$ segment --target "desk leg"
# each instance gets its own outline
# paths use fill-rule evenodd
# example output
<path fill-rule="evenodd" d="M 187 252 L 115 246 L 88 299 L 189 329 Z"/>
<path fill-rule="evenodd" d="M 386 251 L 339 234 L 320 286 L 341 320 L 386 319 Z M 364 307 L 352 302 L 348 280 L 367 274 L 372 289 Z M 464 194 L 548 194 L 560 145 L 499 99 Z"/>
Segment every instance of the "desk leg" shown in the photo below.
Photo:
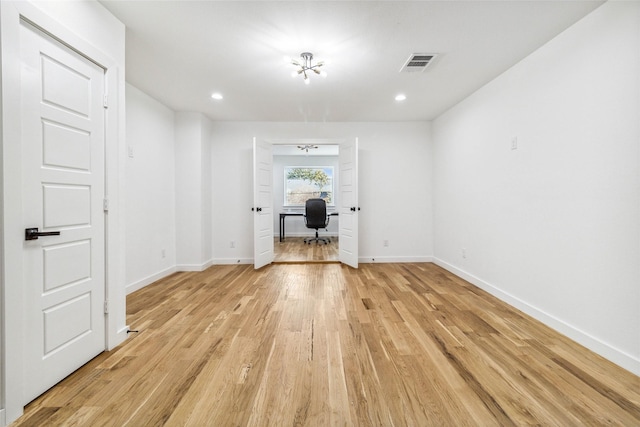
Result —
<path fill-rule="evenodd" d="M 280 220 L 279 235 L 279 240 L 281 243 L 284 239 L 284 221 L 285 217 L 284 216 L 280 216 Z"/>

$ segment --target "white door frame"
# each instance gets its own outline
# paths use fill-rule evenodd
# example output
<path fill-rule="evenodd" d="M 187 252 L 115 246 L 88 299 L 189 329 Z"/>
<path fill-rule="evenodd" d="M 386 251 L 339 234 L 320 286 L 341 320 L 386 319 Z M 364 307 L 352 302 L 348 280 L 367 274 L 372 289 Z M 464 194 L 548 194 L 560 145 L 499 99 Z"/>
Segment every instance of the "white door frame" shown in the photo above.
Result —
<path fill-rule="evenodd" d="M 106 316 L 106 336 L 105 349 L 111 349 L 126 339 L 127 329 L 125 307 L 125 279 L 123 241 L 123 216 L 119 190 L 124 187 L 124 174 L 120 166 L 123 162 L 125 151 L 124 131 L 124 68 L 108 55 L 29 2 L 0 2 L 0 25 L 2 97 L 0 107 L 2 126 L 0 145 L 2 151 L 0 167 L 0 212 L 2 224 L 2 241 L 0 269 L 0 312 L 2 328 L 0 332 L 0 356 L 3 362 L 0 374 L 0 425 L 6 425 L 21 415 L 24 407 L 22 377 L 24 367 L 23 358 L 22 336 L 26 333 L 22 320 L 25 309 L 25 298 L 23 294 L 22 271 L 23 265 L 22 256 L 24 233 L 22 225 L 21 160 L 20 133 L 21 124 L 20 109 L 20 76 L 19 43 L 20 20 L 24 19 L 104 68 L 109 107 L 106 111 L 105 144 L 106 175 L 105 180 L 105 196 L 109 202 L 109 210 L 105 218 L 106 236 L 106 297 L 109 302 L 109 312 Z"/>
<path fill-rule="evenodd" d="M 302 144 L 323 145 L 336 145 L 341 146 L 343 145 L 352 139 L 342 138 L 324 138 L 320 139 L 310 138 L 290 138 L 284 139 L 265 139 L 270 143 L 275 146 L 276 145 L 298 145 Z M 254 225 L 254 241 L 257 232 Z M 357 137 L 352 140 L 356 141 L 359 139 Z M 274 218 L 277 212 L 273 212 Z M 254 166 L 254 177 L 256 172 Z M 360 245 L 357 241 L 355 245 Z M 338 175 L 340 176 L 340 171 L 338 171 Z"/>

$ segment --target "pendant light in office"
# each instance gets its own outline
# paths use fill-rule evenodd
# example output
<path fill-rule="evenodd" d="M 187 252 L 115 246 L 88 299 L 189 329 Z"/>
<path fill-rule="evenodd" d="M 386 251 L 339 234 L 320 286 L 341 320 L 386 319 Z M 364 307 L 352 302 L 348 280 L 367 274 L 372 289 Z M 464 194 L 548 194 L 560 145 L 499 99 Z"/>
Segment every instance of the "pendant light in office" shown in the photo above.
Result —
<path fill-rule="evenodd" d="M 305 151 L 308 155 L 309 149 L 317 149 L 318 147 L 319 146 L 315 145 L 306 144 L 302 146 L 298 145 L 300 146 L 296 146 L 303 151 Z"/>

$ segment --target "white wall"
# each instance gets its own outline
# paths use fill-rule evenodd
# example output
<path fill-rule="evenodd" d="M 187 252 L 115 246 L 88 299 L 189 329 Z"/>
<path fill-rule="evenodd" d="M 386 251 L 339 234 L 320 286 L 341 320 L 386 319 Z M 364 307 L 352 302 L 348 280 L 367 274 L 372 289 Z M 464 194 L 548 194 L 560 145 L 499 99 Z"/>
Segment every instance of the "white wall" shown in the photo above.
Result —
<path fill-rule="evenodd" d="M 210 146 L 211 122 L 200 113 L 175 112 L 131 85 L 127 85 L 127 177 L 126 197 L 127 201 L 126 270 L 126 291 L 130 293 L 178 270 L 190 271 L 203 269 L 210 265 L 212 256 L 211 185 L 211 150 Z"/>
<path fill-rule="evenodd" d="M 338 156 L 298 155 L 273 155 L 273 162 L 274 228 L 274 235 L 279 237 L 279 213 L 289 210 L 295 211 L 304 212 L 304 207 L 293 207 L 284 205 L 284 168 L 291 166 L 331 166 L 334 170 L 334 201 L 337 207 L 338 200 L 339 168 Z M 314 235 L 315 231 L 305 227 L 303 217 L 287 217 L 285 225 L 286 236 L 304 236 L 308 237 Z M 322 232 L 323 235 L 334 236 L 338 236 L 338 222 L 339 218 L 336 216 L 331 216 L 327 230 Z M 327 206 L 328 213 L 336 209 L 335 206 Z"/>
<path fill-rule="evenodd" d="M 213 241 L 214 237 L 213 233 L 212 206 L 212 185 L 211 148 L 212 122 L 208 119 L 204 117 L 201 123 L 201 166 L 202 174 L 201 178 L 202 204 L 202 230 L 201 265 L 206 266 L 211 264 L 213 256 Z"/>
<path fill-rule="evenodd" d="M 128 207 L 126 221 L 126 275 L 127 293 L 132 292 L 150 283 L 175 271 L 176 259 L 175 171 L 174 128 L 174 112 L 128 83 L 126 95 L 127 138 L 128 154 L 126 164 L 126 203 Z"/>
<path fill-rule="evenodd" d="M 200 113 L 175 112 L 131 85 L 127 85 L 127 173 L 126 200 L 128 208 L 126 219 L 126 291 L 130 293 L 178 270 L 191 271 L 204 269 L 211 263 L 212 253 L 211 185 L 211 122 Z"/>
<path fill-rule="evenodd" d="M 359 246 L 361 262 L 374 258 L 378 261 L 425 261 L 431 259 L 432 251 L 431 180 L 432 174 L 430 124 L 422 122 L 384 123 L 274 123 L 258 122 L 248 123 L 218 122 L 213 124 L 212 150 L 213 192 L 214 263 L 253 262 L 252 171 L 252 137 L 270 140 L 319 139 L 342 139 L 358 137 L 360 145 L 359 204 L 361 208 L 359 216 Z M 389 247 L 383 247 L 383 240 L 389 240 Z M 230 248 L 230 241 L 236 241 L 236 248 Z"/>
<path fill-rule="evenodd" d="M 640 2 L 608 2 L 433 123 L 434 157 L 435 255 L 438 263 L 479 285 L 635 373 L 640 373 L 640 65 Z M 512 138 L 517 137 L 517 150 L 511 150 Z"/>
<path fill-rule="evenodd" d="M 211 167 L 210 144 L 211 122 L 202 113 L 182 112 L 177 112 L 175 124 L 176 209 L 176 260 L 178 270 L 187 271 L 198 271 L 202 270 L 211 264 L 212 247 L 210 243 L 212 239 L 211 212 Z"/>

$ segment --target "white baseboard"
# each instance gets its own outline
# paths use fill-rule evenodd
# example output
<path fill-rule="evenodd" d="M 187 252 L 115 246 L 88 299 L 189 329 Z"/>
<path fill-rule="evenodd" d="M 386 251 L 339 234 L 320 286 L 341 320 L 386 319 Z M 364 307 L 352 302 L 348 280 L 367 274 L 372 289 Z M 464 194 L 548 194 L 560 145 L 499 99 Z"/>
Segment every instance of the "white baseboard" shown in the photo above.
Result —
<path fill-rule="evenodd" d="M 422 256 L 400 257 L 386 257 L 359 257 L 358 262 L 363 264 L 370 263 L 412 263 L 433 262 L 433 256 Z M 213 265 L 244 264 L 254 264 L 254 258 L 218 258 L 213 260 Z"/>
<path fill-rule="evenodd" d="M 126 286 L 126 293 L 127 295 L 148 285 L 154 282 L 170 275 L 178 271 L 192 271 L 196 272 L 203 271 L 214 264 L 213 259 L 201 264 L 179 264 L 156 273 L 130 284 Z"/>
<path fill-rule="evenodd" d="M 241 264 L 253 264 L 254 262 L 253 258 L 215 258 L 212 262 L 213 265 L 225 265 L 236 264 L 240 265 Z"/>
<path fill-rule="evenodd" d="M 414 263 L 433 262 L 433 256 L 406 256 L 402 257 L 378 256 L 363 256 L 358 259 L 359 263 Z"/>
<path fill-rule="evenodd" d="M 636 375 L 640 375 L 640 360 L 631 355 L 611 346 L 599 339 L 534 306 L 467 272 L 457 267 L 435 257 L 432 262 L 458 276 L 538 320 L 553 329 L 584 346 L 605 358 Z"/>
<path fill-rule="evenodd" d="M 185 272 L 198 272 L 203 271 L 215 264 L 249 264 L 253 263 L 253 259 L 243 259 L 239 260 L 235 259 L 213 259 L 201 264 L 180 264 L 166 269 L 137 281 L 126 286 L 125 290 L 127 295 L 168 276 L 178 271 Z"/>
<path fill-rule="evenodd" d="M 176 265 L 176 271 L 189 272 L 198 272 L 203 271 L 210 267 L 210 266 L 214 265 L 214 260 L 212 259 L 210 260 L 205 262 L 201 264 L 180 264 Z"/>
<path fill-rule="evenodd" d="M 177 271 L 177 267 L 171 267 L 154 274 L 144 278 L 126 286 L 126 293 L 127 295 L 144 287 L 173 273 Z"/>

